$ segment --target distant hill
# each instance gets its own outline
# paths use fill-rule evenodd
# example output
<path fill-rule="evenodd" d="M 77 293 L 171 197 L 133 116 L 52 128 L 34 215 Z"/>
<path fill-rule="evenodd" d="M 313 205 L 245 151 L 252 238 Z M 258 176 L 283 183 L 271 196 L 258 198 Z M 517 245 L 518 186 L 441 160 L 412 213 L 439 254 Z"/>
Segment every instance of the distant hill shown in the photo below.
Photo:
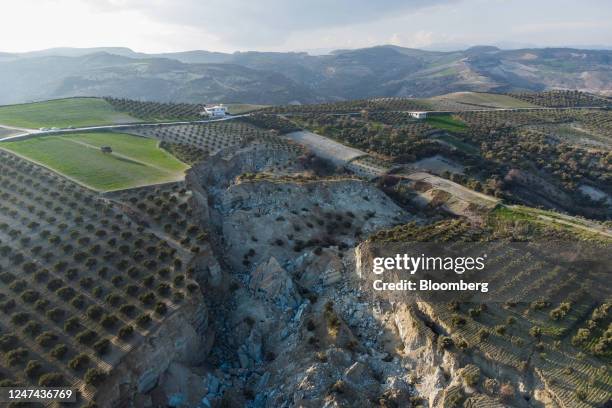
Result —
<path fill-rule="evenodd" d="M 612 51 L 560 48 L 505 50 L 489 46 L 473 47 L 463 51 L 443 52 L 427 51 L 391 46 L 378 46 L 364 49 L 334 51 L 328 55 L 310 55 L 306 53 L 237 52 L 232 54 L 202 51 L 156 54 L 137 53 L 127 48 L 57 48 L 20 54 L 0 53 L 0 104 L 4 104 L 70 96 L 109 96 L 164 101 L 191 102 L 237 102 L 270 104 L 309 103 L 381 96 L 402 96 L 425 97 L 460 91 L 518 92 L 551 89 L 574 89 L 612 96 Z"/>

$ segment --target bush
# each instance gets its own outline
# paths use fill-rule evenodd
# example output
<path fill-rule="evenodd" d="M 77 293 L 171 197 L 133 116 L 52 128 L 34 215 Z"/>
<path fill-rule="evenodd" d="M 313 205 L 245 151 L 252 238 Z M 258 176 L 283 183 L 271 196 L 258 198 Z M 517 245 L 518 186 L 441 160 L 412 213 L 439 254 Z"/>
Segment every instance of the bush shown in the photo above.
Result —
<path fill-rule="evenodd" d="M 95 321 L 99 320 L 103 314 L 105 310 L 101 307 L 97 305 L 93 305 L 89 307 L 88 307 L 86 311 L 86 315 L 91 319 Z"/>
<path fill-rule="evenodd" d="M 16 325 L 20 325 L 19 326 L 23 325 L 30 320 L 30 315 L 27 313 L 23 312 L 19 312 L 14 314 L 11 318 L 11 322 Z"/>
<path fill-rule="evenodd" d="M 477 334 L 478 337 L 481 342 L 485 341 L 489 336 L 490 335 L 489 331 L 483 328 L 484 329 L 480 329 Z"/>
<path fill-rule="evenodd" d="M 59 322 L 60 321 L 64 318 L 65 312 L 63 309 L 57 308 L 53 308 L 46 313 L 46 316 L 51 320 L 55 322 Z"/>
<path fill-rule="evenodd" d="M 49 373 L 42 375 L 39 379 L 38 385 L 42 387 L 56 387 L 63 386 L 65 382 L 62 374 L 58 373 Z"/>
<path fill-rule="evenodd" d="M 85 330 L 77 334 L 75 338 L 79 343 L 84 344 L 90 344 L 97 338 L 97 334 L 95 331 L 91 330 Z"/>
<path fill-rule="evenodd" d="M 464 326 L 466 323 L 466 321 L 464 317 L 454 314 L 451 320 L 451 323 L 454 325 L 452 326 L 459 327 Z"/>
<path fill-rule="evenodd" d="M 24 332 L 32 337 L 38 336 L 37 335 L 42 331 L 42 327 L 41 324 L 35 321 L 30 321 L 24 326 L 23 330 Z"/>
<path fill-rule="evenodd" d="M 51 350 L 49 354 L 53 357 L 57 359 L 59 359 L 63 358 L 66 354 L 68 350 L 67 346 L 64 344 L 59 344 L 54 347 Z"/>
<path fill-rule="evenodd" d="M 105 339 L 100 339 L 100 340 L 93 344 L 92 348 L 96 351 L 97 354 L 102 355 L 106 354 L 107 353 L 110 346 L 110 342 L 108 339 L 104 338 Z"/>
<path fill-rule="evenodd" d="M 97 368 L 92 368 L 88 369 L 84 377 L 85 382 L 90 385 L 97 386 L 99 385 L 104 381 L 106 377 L 106 373 L 103 371 Z"/>
<path fill-rule="evenodd" d="M 162 302 L 158 302 L 155 307 L 155 313 L 161 316 L 165 315 L 167 312 L 167 308 L 166 304 Z"/>
<path fill-rule="evenodd" d="M 39 377 L 42 371 L 42 366 L 40 362 L 36 360 L 32 360 L 30 361 L 29 361 L 24 371 L 27 377 L 28 377 L 33 379 Z"/>
<path fill-rule="evenodd" d="M 117 323 L 120 320 L 113 314 L 110 314 L 106 315 L 101 319 L 100 324 L 104 327 L 108 329 L 114 327 Z"/>
<path fill-rule="evenodd" d="M 170 285 L 167 283 L 160 283 L 157 287 L 157 293 L 161 296 L 168 296 L 169 292 L 170 294 L 171 289 Z"/>
<path fill-rule="evenodd" d="M 148 314 L 141 314 L 136 320 L 136 324 L 137 322 L 138 326 L 145 327 L 152 321 L 151 316 Z"/>
<path fill-rule="evenodd" d="M 134 330 L 133 326 L 129 325 L 127 325 L 118 330 L 118 337 L 123 340 L 125 340 L 129 338 L 133 335 Z"/>
<path fill-rule="evenodd" d="M 5 334 L 1 336 L 0 337 L 0 350 L 4 352 L 7 352 L 15 348 L 15 347 L 18 343 L 18 339 L 15 335 L 11 334 Z"/>
<path fill-rule="evenodd" d="M 46 331 L 38 336 L 35 341 L 41 346 L 46 348 L 51 346 L 58 338 L 58 337 L 55 333 L 48 331 Z"/>
<path fill-rule="evenodd" d="M 155 294 L 153 292 L 149 292 L 145 294 L 144 294 L 139 297 L 140 302 L 145 305 L 150 305 L 154 302 L 155 298 Z"/>
<path fill-rule="evenodd" d="M 452 338 L 445 336 L 440 336 L 438 339 L 438 345 L 440 349 L 444 350 L 452 348 L 454 344 L 454 342 Z"/>
<path fill-rule="evenodd" d="M 130 304 L 124 304 L 126 305 L 122 305 L 119 309 L 120 313 L 124 314 L 126 316 L 130 317 L 135 312 L 136 308 L 134 305 Z"/>
<path fill-rule="evenodd" d="M 79 370 L 83 369 L 85 367 L 89 364 L 91 360 L 89 356 L 85 353 L 80 353 L 69 361 L 68 363 L 68 367 L 76 371 Z"/>
<path fill-rule="evenodd" d="M 529 330 L 529 334 L 533 337 L 537 339 L 539 339 L 542 335 L 542 330 L 541 328 L 537 326 L 534 326 Z"/>
<path fill-rule="evenodd" d="M 21 295 L 22 300 L 27 303 L 33 303 L 38 300 L 40 296 L 39 292 L 38 292 L 34 290 L 25 290 Z"/>
<path fill-rule="evenodd" d="M 78 317 L 74 316 L 66 320 L 64 324 L 64 330 L 67 332 L 71 332 L 75 331 L 81 327 L 80 321 Z"/>
<path fill-rule="evenodd" d="M 6 353 L 5 357 L 8 365 L 11 366 L 15 366 L 24 363 L 29 353 L 28 349 L 20 347 Z"/>

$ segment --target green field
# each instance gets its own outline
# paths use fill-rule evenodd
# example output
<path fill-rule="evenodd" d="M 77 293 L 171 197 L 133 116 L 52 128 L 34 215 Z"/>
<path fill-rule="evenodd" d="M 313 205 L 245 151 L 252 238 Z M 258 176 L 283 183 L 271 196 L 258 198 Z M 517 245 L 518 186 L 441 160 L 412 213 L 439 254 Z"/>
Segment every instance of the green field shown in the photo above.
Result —
<path fill-rule="evenodd" d="M 67 98 L 35 103 L 0 106 L 0 124 L 11 126 L 28 128 L 53 127 L 81 126 L 114 124 L 136 122 L 141 121 L 123 113 L 115 111 L 111 105 L 103 99 L 95 98 Z"/>
<path fill-rule="evenodd" d="M 466 104 L 466 109 L 479 107 L 488 108 L 525 108 L 536 107 L 538 106 L 515 98 L 507 95 L 481 92 L 457 92 L 429 98 L 429 101 L 435 105 L 438 103 L 447 102 L 453 102 L 457 104 Z M 440 106 L 441 110 L 445 108 L 444 106 Z"/>
<path fill-rule="evenodd" d="M 179 161 L 167 152 L 159 148 L 156 140 L 118 133 L 87 133 L 83 134 L 38 137 L 17 141 L 0 143 L 0 147 L 45 166 L 89 188 L 100 191 L 107 191 L 181 180 L 188 166 Z M 112 147 L 113 153 L 102 153 L 100 146 Z"/>
<path fill-rule="evenodd" d="M 236 115 L 242 114 L 259 110 L 268 107 L 269 105 L 246 104 L 228 104 L 226 105 L 225 105 L 231 114 Z"/>
<path fill-rule="evenodd" d="M 426 118 L 426 122 L 431 126 L 438 129 L 445 130 L 452 132 L 456 132 L 460 133 L 465 131 L 467 128 L 466 124 L 460 120 L 450 115 L 436 115 L 434 116 L 430 115 Z"/>

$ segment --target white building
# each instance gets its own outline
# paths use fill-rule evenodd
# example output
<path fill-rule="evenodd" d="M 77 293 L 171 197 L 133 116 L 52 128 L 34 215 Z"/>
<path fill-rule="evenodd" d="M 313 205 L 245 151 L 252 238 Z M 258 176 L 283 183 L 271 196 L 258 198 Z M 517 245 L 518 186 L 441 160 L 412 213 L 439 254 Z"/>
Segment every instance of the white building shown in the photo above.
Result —
<path fill-rule="evenodd" d="M 413 111 L 415 112 L 409 112 L 409 115 L 414 118 L 417 119 L 425 119 L 427 116 L 427 112 Z"/>
<path fill-rule="evenodd" d="M 200 113 L 200 115 L 214 118 L 223 117 L 227 115 L 227 109 L 225 106 L 221 105 L 217 105 L 215 106 L 206 107 L 203 109 L 205 110 Z"/>

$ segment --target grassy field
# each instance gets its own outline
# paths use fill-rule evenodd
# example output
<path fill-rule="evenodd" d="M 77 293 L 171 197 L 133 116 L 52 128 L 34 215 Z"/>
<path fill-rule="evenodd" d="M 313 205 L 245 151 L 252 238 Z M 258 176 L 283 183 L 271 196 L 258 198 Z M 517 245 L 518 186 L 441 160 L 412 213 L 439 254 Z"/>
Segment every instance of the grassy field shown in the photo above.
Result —
<path fill-rule="evenodd" d="M 450 115 L 439 115 L 431 116 L 431 115 L 427 117 L 426 122 L 431 126 L 438 129 L 461 133 L 467 129 L 467 125 L 460 120 Z"/>
<path fill-rule="evenodd" d="M 49 168 L 92 189 L 100 191 L 108 191 L 166 182 L 182 180 L 187 166 L 159 147 L 156 140 L 118 133 L 88 133 L 84 134 L 39 137 L 18 141 L 0 143 L 0 147 L 6 149 Z M 111 146 L 113 153 L 101 153 L 100 146 Z"/>
<path fill-rule="evenodd" d="M 535 105 L 507 95 L 499 94 L 475 92 L 458 92 L 434 97 L 428 99 L 432 104 L 437 105 L 442 104 L 441 109 L 445 109 L 444 103 L 467 104 L 466 108 L 488 107 L 493 108 L 521 108 L 538 107 Z"/>
<path fill-rule="evenodd" d="M 244 104 L 228 104 L 224 106 L 226 106 L 231 114 L 235 115 L 242 114 L 255 111 L 258 110 L 268 107 L 269 105 Z"/>
<path fill-rule="evenodd" d="M 0 106 L 0 124 L 25 128 L 58 127 L 114 124 L 134 122 L 140 121 L 126 114 L 115 111 L 109 103 L 102 99 L 94 98 L 69 98 L 49 101 L 15 105 Z"/>

